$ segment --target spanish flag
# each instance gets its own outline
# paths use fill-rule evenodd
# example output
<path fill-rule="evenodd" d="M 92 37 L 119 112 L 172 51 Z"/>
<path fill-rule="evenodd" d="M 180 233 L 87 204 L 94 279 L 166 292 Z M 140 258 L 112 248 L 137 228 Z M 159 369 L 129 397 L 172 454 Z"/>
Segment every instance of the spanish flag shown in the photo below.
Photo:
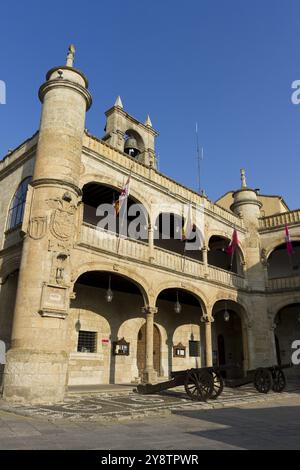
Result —
<path fill-rule="evenodd" d="M 116 215 L 117 216 L 118 216 L 120 212 L 125 201 L 127 201 L 128 198 L 130 193 L 130 187 L 131 177 L 130 175 L 122 191 L 118 200 L 114 203 L 114 207 Z"/>

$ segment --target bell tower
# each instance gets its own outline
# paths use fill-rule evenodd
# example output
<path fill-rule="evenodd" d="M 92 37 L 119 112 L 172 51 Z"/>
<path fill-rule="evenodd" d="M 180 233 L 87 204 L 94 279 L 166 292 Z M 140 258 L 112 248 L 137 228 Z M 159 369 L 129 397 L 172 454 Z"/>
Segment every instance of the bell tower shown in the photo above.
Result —
<path fill-rule="evenodd" d="M 77 220 L 78 206 L 81 200 L 81 192 L 79 185 L 82 149 L 86 111 L 90 108 L 92 101 L 88 88 L 88 81 L 84 74 L 73 66 L 75 50 L 73 44 L 68 51 L 66 65 L 55 67 L 47 73 L 45 83 L 40 87 L 39 96 L 42 103 L 42 112 L 33 178 L 28 192 L 22 230 L 24 236 L 12 336 L 12 348 L 8 351 L 4 382 L 4 397 L 8 400 L 40 403 L 62 401 L 66 386 L 68 357 L 66 351 L 67 334 L 66 321 L 68 313 L 71 291 L 70 257 L 74 243 L 74 236 Z"/>
<path fill-rule="evenodd" d="M 141 123 L 124 111 L 122 101 L 120 97 L 118 97 L 113 107 L 106 112 L 106 126 L 105 130 L 106 134 L 102 139 L 118 150 L 125 153 L 140 162 L 152 168 L 156 168 L 157 164 L 155 152 L 155 138 L 159 135 L 154 129 L 149 114 L 145 122 L 146 123 Z"/>

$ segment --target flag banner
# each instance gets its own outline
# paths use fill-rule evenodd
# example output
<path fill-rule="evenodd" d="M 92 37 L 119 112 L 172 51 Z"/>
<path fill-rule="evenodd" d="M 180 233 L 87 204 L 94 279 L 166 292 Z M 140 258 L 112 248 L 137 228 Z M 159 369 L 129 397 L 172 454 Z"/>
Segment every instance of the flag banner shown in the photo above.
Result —
<path fill-rule="evenodd" d="M 116 215 L 120 215 L 119 214 L 125 201 L 127 201 L 128 198 L 130 194 L 130 185 L 131 177 L 130 175 L 123 189 L 118 200 L 114 203 L 114 207 Z"/>
<path fill-rule="evenodd" d="M 238 234 L 236 228 L 233 233 L 232 239 L 230 243 L 226 249 L 226 253 L 231 256 L 233 256 L 237 247 L 238 247 L 239 243 Z"/>
<path fill-rule="evenodd" d="M 289 256 L 291 256 L 293 253 L 293 246 L 292 244 L 290 235 L 288 225 L 286 225 L 285 228 L 285 233 L 286 249 Z"/>
<path fill-rule="evenodd" d="M 193 231 L 195 227 L 192 220 L 192 207 L 193 206 L 189 205 L 188 214 L 183 227 L 182 232 L 182 241 L 186 241 L 190 239 Z"/>

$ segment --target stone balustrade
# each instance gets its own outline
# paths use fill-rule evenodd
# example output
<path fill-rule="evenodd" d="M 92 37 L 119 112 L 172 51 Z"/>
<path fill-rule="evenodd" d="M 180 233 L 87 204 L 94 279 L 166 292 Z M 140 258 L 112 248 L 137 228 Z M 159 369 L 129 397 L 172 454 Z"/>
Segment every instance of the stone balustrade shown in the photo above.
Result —
<path fill-rule="evenodd" d="M 267 290 L 271 291 L 292 290 L 300 288 L 300 276 L 291 276 L 293 277 L 288 277 L 269 279 L 267 283 Z"/>
<path fill-rule="evenodd" d="M 262 231 L 275 228 L 285 226 L 287 223 L 288 225 L 300 223 L 300 210 L 293 210 L 295 211 L 291 211 L 261 218 L 259 221 L 259 227 L 260 231 Z"/>
<path fill-rule="evenodd" d="M 202 262 L 156 247 L 151 251 L 150 247 L 147 243 L 124 237 L 120 237 L 114 233 L 97 228 L 95 226 L 84 223 L 81 228 L 81 232 L 79 244 L 87 247 L 92 250 L 97 250 L 111 254 L 115 254 L 121 257 L 154 265 L 161 269 L 168 270 L 193 277 L 200 278 L 229 287 L 233 287 L 237 289 L 246 289 L 246 281 L 242 276 L 211 266 L 207 266 Z"/>

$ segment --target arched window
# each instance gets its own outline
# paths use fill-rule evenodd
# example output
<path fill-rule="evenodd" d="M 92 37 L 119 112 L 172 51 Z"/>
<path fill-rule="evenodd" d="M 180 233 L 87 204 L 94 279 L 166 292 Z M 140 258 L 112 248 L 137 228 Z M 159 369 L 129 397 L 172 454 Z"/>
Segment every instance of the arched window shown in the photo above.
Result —
<path fill-rule="evenodd" d="M 9 209 L 7 225 L 7 230 L 10 230 L 16 227 L 22 223 L 23 218 L 26 199 L 27 189 L 28 191 L 28 186 L 32 178 L 31 176 L 23 180 L 19 186 L 11 202 L 10 209 Z"/>

